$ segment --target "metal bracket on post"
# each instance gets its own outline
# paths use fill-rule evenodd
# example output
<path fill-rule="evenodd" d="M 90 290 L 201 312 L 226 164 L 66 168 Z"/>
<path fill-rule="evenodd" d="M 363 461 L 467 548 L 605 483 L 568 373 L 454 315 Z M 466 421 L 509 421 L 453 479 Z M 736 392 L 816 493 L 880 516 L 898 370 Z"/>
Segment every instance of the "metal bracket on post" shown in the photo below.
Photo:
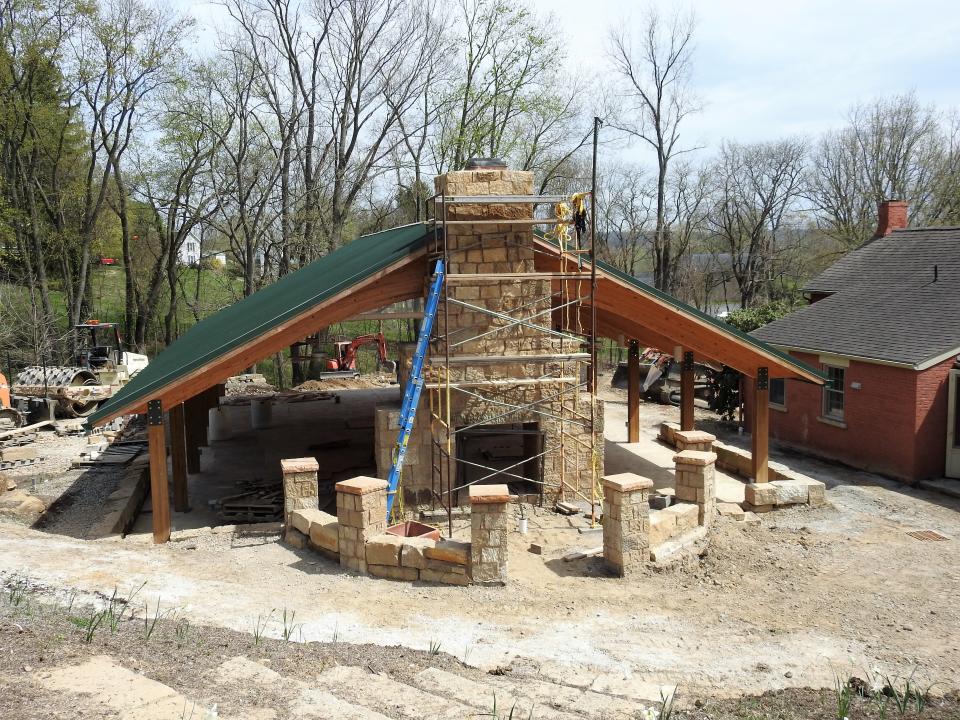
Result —
<path fill-rule="evenodd" d="M 163 415 L 162 404 L 159 399 L 147 401 L 147 424 L 151 426 L 158 426 L 163 425 Z"/>
<path fill-rule="evenodd" d="M 682 370 L 687 371 L 692 371 L 695 369 L 694 358 L 694 353 L 691 351 L 685 351 L 683 357 Z"/>
<path fill-rule="evenodd" d="M 757 372 L 756 383 L 756 388 L 759 390 L 767 390 L 769 386 L 769 379 L 768 368 L 764 367 L 760 367 Z"/>

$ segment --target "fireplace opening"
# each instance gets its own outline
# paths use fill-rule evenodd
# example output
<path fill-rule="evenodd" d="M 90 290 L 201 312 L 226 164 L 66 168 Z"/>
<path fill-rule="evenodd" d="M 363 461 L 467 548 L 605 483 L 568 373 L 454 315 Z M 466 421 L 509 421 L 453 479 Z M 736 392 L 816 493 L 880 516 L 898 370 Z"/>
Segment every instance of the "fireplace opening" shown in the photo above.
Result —
<path fill-rule="evenodd" d="M 545 437 L 537 422 L 483 425 L 464 430 L 459 428 L 456 436 L 457 470 L 457 487 L 460 491 L 459 502 L 465 502 L 469 484 L 506 484 L 513 495 L 521 496 L 522 501 L 539 503 L 542 499 L 543 487 L 543 453 Z"/>

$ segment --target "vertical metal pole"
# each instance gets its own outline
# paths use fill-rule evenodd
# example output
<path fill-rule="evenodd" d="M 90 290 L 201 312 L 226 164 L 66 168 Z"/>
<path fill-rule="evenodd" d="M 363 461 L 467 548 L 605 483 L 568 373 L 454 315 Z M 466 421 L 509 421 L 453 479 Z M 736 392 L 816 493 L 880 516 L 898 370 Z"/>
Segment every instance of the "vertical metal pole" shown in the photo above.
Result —
<path fill-rule="evenodd" d="M 449 317 L 449 289 L 445 274 L 443 282 L 444 314 L 444 330 L 443 334 L 444 364 L 443 371 L 444 377 L 445 413 L 447 489 L 448 531 L 451 537 L 453 533 L 452 524 L 452 509 L 453 501 L 452 488 L 453 484 L 452 479 L 453 468 L 452 455 L 453 451 L 452 444 L 449 374 L 449 336 L 450 332 Z M 442 216 L 443 248 L 444 268 L 450 273 L 448 231 L 447 223 L 448 213 L 446 198 L 447 188 L 444 186 L 441 200 Z"/>
<path fill-rule="evenodd" d="M 591 310 L 590 349 L 591 357 L 590 378 L 591 404 L 590 411 L 591 421 L 590 425 L 591 500 L 591 525 L 596 525 L 596 490 L 597 484 L 596 469 L 596 432 L 595 428 L 597 393 L 597 365 L 596 326 L 597 320 L 596 297 L 597 282 L 596 275 L 596 257 L 595 246 L 597 162 L 599 129 L 603 121 L 598 117 L 594 117 L 590 210 L 590 249 L 589 254 L 591 266 L 591 283 L 590 296 Z"/>

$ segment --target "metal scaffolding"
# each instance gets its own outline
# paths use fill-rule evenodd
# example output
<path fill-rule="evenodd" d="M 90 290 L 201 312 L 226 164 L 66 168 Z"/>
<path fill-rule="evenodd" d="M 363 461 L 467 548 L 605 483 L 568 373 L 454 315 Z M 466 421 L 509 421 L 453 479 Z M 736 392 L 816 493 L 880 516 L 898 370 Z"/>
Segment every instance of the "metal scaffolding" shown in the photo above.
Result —
<path fill-rule="evenodd" d="M 581 498 L 595 508 L 600 498 L 597 438 L 594 429 L 596 417 L 596 340 L 594 300 L 596 288 L 593 191 L 580 196 L 591 205 L 586 228 L 581 221 L 574 238 L 569 231 L 575 227 L 567 196 L 551 195 L 432 196 L 427 203 L 433 230 L 430 252 L 450 269 L 450 228 L 483 225 L 551 228 L 544 234 L 559 246 L 560 254 L 539 248 L 529 236 L 524 244 L 548 256 L 556 271 L 543 272 L 447 274 L 441 293 L 438 321 L 435 325 L 426 387 L 429 392 L 432 505 L 445 509 L 452 533 L 452 509 L 460 503 L 459 493 L 470 485 L 483 482 L 535 483 L 541 503 Z M 496 432 L 490 427 L 514 424 L 525 445 L 523 454 L 497 466 L 465 457 L 457 448 L 470 433 Z M 503 282 L 534 284 L 533 296 L 524 295 L 516 307 L 490 309 L 481 300 L 472 302 L 454 296 L 457 284 L 479 285 Z M 463 348 L 478 341 L 509 337 L 518 327 L 528 336 L 549 339 L 552 352 L 465 354 Z M 532 206 L 534 217 L 518 219 L 449 220 L 450 209 L 462 205 Z M 539 365 L 543 372 L 531 377 L 467 378 L 463 369 L 492 363 Z M 455 416 L 456 408 L 465 402 L 484 410 L 481 417 L 471 416 L 469 422 Z M 469 326 L 451 327 L 451 311 L 483 319 Z M 540 430 L 540 440 L 532 439 L 531 422 L 552 425 L 555 431 L 547 434 Z M 590 463 L 590 492 L 585 492 L 581 476 L 584 458 Z M 483 241 L 478 235 L 472 243 L 456 246 L 457 253 L 482 248 Z M 543 474 L 544 460 L 552 456 L 560 473 Z M 554 217 L 537 217 L 537 207 L 553 206 Z M 515 234 L 507 234 L 506 247 L 521 245 Z M 539 468 L 539 476 L 531 477 L 530 467 Z M 589 411 L 585 413 L 583 400 L 589 400 Z M 473 479 L 465 479 L 469 468 Z"/>

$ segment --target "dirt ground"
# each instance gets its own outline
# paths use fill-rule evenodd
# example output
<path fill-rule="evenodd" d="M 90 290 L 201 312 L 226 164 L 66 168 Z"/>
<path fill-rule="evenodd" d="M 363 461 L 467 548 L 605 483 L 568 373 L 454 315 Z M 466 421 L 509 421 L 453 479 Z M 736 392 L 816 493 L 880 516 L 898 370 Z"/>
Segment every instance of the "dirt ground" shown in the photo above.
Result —
<path fill-rule="evenodd" d="M 118 619 L 105 621 L 90 631 L 90 612 L 74 597 L 34 585 L 25 587 L 9 576 L 0 588 L 0 705 L 5 717 L 27 720 L 71 719 L 78 717 L 186 718 L 237 718 L 267 720 L 336 716 L 322 701 L 313 705 L 316 715 L 291 702 L 303 688 L 324 687 L 324 671 L 338 666 L 361 667 L 376 676 L 413 686 L 424 669 L 440 669 L 451 684 L 454 678 L 485 686 L 497 677 L 496 691 L 527 688 L 535 676 L 513 666 L 500 666 L 486 673 L 463 663 L 439 649 L 423 651 L 333 641 L 304 643 L 191 624 L 186 615 L 162 617 L 155 625 L 145 625 L 137 608 L 119 606 Z M 671 702 L 676 720 L 744 720 L 760 718 L 795 720 L 839 717 L 837 690 L 787 689 L 734 699 L 713 698 L 678 687 Z M 891 717 L 954 720 L 960 711 L 956 694 L 941 694 L 923 684 L 909 697 L 904 679 L 847 677 L 848 717 L 869 720 Z M 642 718 L 642 713 L 593 715 L 596 708 L 573 708 L 584 711 L 584 717 Z M 496 714 L 479 709 L 469 717 L 509 718 L 510 706 Z M 529 718 L 550 717 L 550 703 L 531 708 Z M 113 692 L 88 694 L 94 686 L 113 683 Z M 134 702 L 151 701 L 125 713 L 123 706 L 135 694 Z M 558 693 L 568 693 L 576 686 L 557 686 Z M 661 708 L 662 701 L 633 707 Z M 159 689 L 174 697 L 157 697 Z"/>
<path fill-rule="evenodd" d="M 544 678 L 637 698 L 655 699 L 662 684 L 679 685 L 687 693 L 714 701 L 789 689 L 786 696 L 767 696 L 773 717 L 801 717 L 775 708 L 790 705 L 796 688 L 832 688 L 836 677 L 879 673 L 914 677 L 945 692 L 960 687 L 960 573 L 956 545 L 960 532 L 959 502 L 825 462 L 782 454 L 775 457 L 828 484 L 828 506 L 766 513 L 757 527 L 720 520 L 711 534 L 708 550 L 627 580 L 608 577 L 597 558 L 568 563 L 560 558 L 572 549 L 596 546 L 600 540 L 546 509 L 532 511 L 529 535 L 511 534 L 508 586 L 504 588 L 454 587 L 399 583 L 352 575 L 318 556 L 279 544 L 276 532 L 209 533 L 187 541 L 153 547 L 147 538 L 91 541 L 0 519 L 0 572 L 23 574 L 47 588 L 75 589 L 82 594 L 128 592 L 146 582 L 140 596 L 198 625 L 250 634 L 258 618 L 274 609 L 296 611 L 305 640 L 426 649 L 437 641 L 454 657 L 484 671 L 506 666 Z M 626 408 L 618 390 L 605 393 L 608 435 L 621 430 Z M 641 414 L 644 434 L 651 439 L 660 420 L 674 415 L 676 410 L 646 403 Z M 916 529 L 932 529 L 949 538 L 941 542 L 923 542 L 906 534 Z M 544 555 L 528 552 L 531 541 L 544 544 Z"/>

